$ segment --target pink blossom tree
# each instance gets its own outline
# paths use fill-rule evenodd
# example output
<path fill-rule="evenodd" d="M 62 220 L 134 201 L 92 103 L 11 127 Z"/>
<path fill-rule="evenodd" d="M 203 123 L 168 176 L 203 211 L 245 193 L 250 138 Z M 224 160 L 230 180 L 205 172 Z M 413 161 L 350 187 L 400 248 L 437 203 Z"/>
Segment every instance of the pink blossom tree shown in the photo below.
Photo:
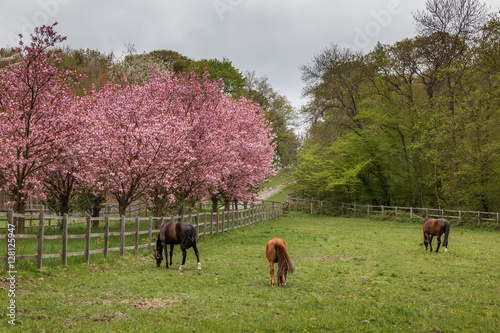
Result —
<path fill-rule="evenodd" d="M 98 91 L 93 91 L 86 99 L 86 111 L 94 123 L 89 127 L 92 131 L 90 137 L 92 149 L 92 156 L 88 162 L 91 166 L 93 176 L 88 176 L 87 180 L 114 196 L 118 203 L 120 215 L 124 215 L 127 207 L 133 202 L 150 191 L 153 185 L 159 183 L 166 188 L 170 188 L 172 180 L 183 165 L 190 162 L 189 149 L 186 144 L 186 123 L 183 119 L 168 111 L 169 104 L 159 99 L 158 88 L 159 80 L 154 79 L 149 83 L 143 86 L 134 83 L 124 82 L 120 85 L 108 83 Z"/>
<path fill-rule="evenodd" d="M 226 117 L 224 133 L 226 144 L 221 153 L 224 164 L 220 171 L 218 181 L 211 189 L 211 196 L 214 212 L 216 208 L 218 199 L 224 201 L 227 210 L 231 201 L 237 201 L 252 202 L 256 200 L 256 190 L 263 185 L 268 175 L 274 174 L 273 163 L 276 148 L 273 142 L 275 136 L 272 132 L 271 124 L 266 119 L 263 111 L 258 104 L 244 98 L 237 100 L 228 98 L 222 107 L 225 111 Z"/>
<path fill-rule="evenodd" d="M 156 214 L 162 214 L 165 203 L 165 197 L 170 196 L 175 198 L 175 206 L 182 215 L 184 205 L 188 202 L 193 203 L 202 199 L 206 194 L 208 190 L 217 180 L 217 174 L 221 166 L 220 152 L 223 146 L 223 137 L 222 133 L 224 118 L 219 106 L 225 97 L 222 91 L 222 82 L 213 82 L 208 79 L 208 73 L 200 77 L 193 72 L 187 74 L 173 75 L 168 78 L 170 84 L 165 86 L 163 99 L 168 101 L 170 111 L 186 120 L 189 126 L 189 131 L 186 137 L 186 142 L 190 150 L 191 162 L 183 164 L 173 181 L 173 186 L 168 190 L 161 186 L 156 186 L 153 196 Z"/>
<path fill-rule="evenodd" d="M 73 88 L 77 78 L 73 72 L 67 71 L 63 73 L 54 65 L 60 62 L 57 51 L 53 49 L 54 45 L 66 39 L 54 32 L 54 25 L 37 28 L 31 36 L 31 44 L 25 45 L 21 41 L 19 46 L 11 50 L 14 60 L 3 64 L 0 71 L 0 130 L 0 186 L 12 199 L 14 210 L 19 213 L 24 213 L 28 196 L 39 193 L 42 185 L 40 174 L 45 169 L 60 159 L 60 154 L 65 151 L 66 139 L 71 137 L 75 132 L 75 121 L 71 106 L 75 98 Z M 24 220 L 17 227 L 17 232 L 24 233 Z"/>

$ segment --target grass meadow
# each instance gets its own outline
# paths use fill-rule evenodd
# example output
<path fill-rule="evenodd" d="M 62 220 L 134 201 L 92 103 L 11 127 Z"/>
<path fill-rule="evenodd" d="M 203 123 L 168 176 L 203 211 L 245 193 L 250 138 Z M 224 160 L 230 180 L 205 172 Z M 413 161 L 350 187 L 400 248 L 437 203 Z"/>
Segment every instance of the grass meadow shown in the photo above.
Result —
<path fill-rule="evenodd" d="M 84 264 L 84 257 L 69 257 L 67 267 L 62 266 L 59 259 L 45 259 L 42 271 L 36 270 L 36 262 L 23 260 L 16 263 L 16 326 L 9 326 L 6 314 L 8 281 L 2 277 L 0 296 L 2 328 L 14 332 L 63 332 L 72 331 L 97 332 L 408 332 L 499 332 L 500 325 L 500 233 L 452 227 L 447 254 L 425 252 L 422 243 L 421 223 L 379 221 L 357 218 L 314 216 L 298 212 L 293 212 L 279 219 L 224 233 L 199 238 L 202 271 L 197 271 L 193 250 L 188 250 L 187 267 L 181 272 L 175 268 L 181 265 L 181 253 L 178 245 L 174 250 L 174 268 L 156 268 L 152 253 L 128 251 L 121 259 L 115 251 L 105 261 L 101 254 L 91 255 L 91 265 Z M 286 287 L 269 286 L 269 270 L 264 252 L 265 242 L 276 236 L 285 240 L 296 271 L 288 277 Z"/>

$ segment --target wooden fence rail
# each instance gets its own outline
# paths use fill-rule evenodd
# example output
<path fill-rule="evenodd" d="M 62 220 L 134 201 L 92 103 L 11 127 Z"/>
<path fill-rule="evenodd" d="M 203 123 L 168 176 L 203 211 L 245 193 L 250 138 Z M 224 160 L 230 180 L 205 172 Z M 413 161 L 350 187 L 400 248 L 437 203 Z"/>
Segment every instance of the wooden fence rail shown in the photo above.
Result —
<path fill-rule="evenodd" d="M 137 250 L 143 248 L 151 250 L 153 234 L 159 232 L 155 227 L 155 222 L 172 221 L 184 221 L 193 224 L 199 236 L 203 236 L 226 232 L 230 230 L 252 225 L 256 223 L 276 218 L 282 215 L 288 207 L 286 203 L 268 202 L 268 204 L 257 205 L 248 209 L 225 211 L 214 213 L 199 213 L 167 217 L 138 217 L 132 218 L 123 216 L 119 217 L 106 216 L 101 218 L 85 217 L 70 217 L 66 214 L 62 216 L 48 216 L 42 210 L 38 217 L 38 234 L 13 234 L 14 218 L 26 218 L 25 215 L 13 213 L 10 209 L 7 213 L 0 213 L 0 220 L 7 218 L 6 234 L 0 235 L 0 240 L 5 239 L 5 255 L 0 256 L 0 261 L 5 261 L 5 269 L 9 272 L 16 260 L 29 259 L 36 259 L 38 269 L 42 268 L 43 259 L 50 258 L 62 258 L 63 265 L 67 265 L 67 258 L 73 256 L 85 256 L 85 262 L 90 264 L 90 254 L 103 253 L 105 259 L 110 251 L 119 251 L 122 257 L 126 250 Z M 19 239 L 38 239 L 38 254 L 20 255 L 15 254 L 15 242 Z M 62 248 L 61 253 L 44 254 L 44 240 L 55 240 L 62 241 Z M 49 219 L 61 222 L 61 234 L 55 235 L 45 235 L 46 223 Z M 85 251 L 69 252 L 68 239 L 85 239 Z M 70 219 L 75 224 L 86 224 L 86 234 L 69 234 L 68 227 Z M 98 233 L 92 233 L 92 222 L 97 220 L 104 221 L 104 232 Z M 103 248 L 91 249 L 91 239 L 103 238 Z M 119 247 L 110 247 L 110 237 L 119 237 Z M 119 223 L 118 231 L 110 233 L 110 222 Z M 134 236 L 134 245 L 125 246 L 127 236 Z M 148 235 L 146 244 L 140 244 L 140 235 Z M 135 231 L 126 231 L 126 225 L 131 229 L 132 224 Z M 147 229 L 143 225 L 147 223 Z"/>
<path fill-rule="evenodd" d="M 369 217 L 374 215 L 399 217 L 405 215 L 414 220 L 414 218 L 424 220 L 429 217 L 438 218 L 455 219 L 459 220 L 466 219 L 480 224 L 484 222 L 489 222 L 496 223 L 497 229 L 500 225 L 500 212 L 487 212 L 460 210 L 451 210 L 427 208 L 404 207 L 394 206 L 368 205 L 363 205 L 348 203 L 296 198 L 287 197 L 287 201 L 291 208 L 299 210 L 306 210 L 313 214 L 317 213 L 322 214 L 326 212 L 332 212 L 340 214 L 347 213 L 355 217 Z"/>

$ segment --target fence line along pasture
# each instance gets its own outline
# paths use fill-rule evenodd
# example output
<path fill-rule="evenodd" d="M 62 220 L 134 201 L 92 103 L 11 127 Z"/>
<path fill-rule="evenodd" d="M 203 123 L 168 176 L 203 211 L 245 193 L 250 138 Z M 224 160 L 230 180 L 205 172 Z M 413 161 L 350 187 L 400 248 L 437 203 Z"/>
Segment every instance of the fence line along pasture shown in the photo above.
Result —
<path fill-rule="evenodd" d="M 500 225 L 500 212 L 489 212 L 458 210 L 453 210 L 426 208 L 405 207 L 376 205 L 364 205 L 348 203 L 286 197 L 290 208 L 301 210 L 306 210 L 312 214 L 327 214 L 332 213 L 341 215 L 348 214 L 354 217 L 368 217 L 376 215 L 383 217 L 391 216 L 396 218 L 404 216 L 414 219 L 424 220 L 429 217 L 436 218 L 444 218 L 450 220 L 458 220 L 477 223 L 479 225 L 485 222 L 496 223 L 497 229 Z"/>
<path fill-rule="evenodd" d="M 16 234 L 14 239 L 37 239 L 38 247 L 36 254 L 29 254 L 15 255 L 15 261 L 25 259 L 37 259 L 37 269 L 42 269 L 43 259 L 52 258 L 61 258 L 63 265 L 67 265 L 67 258 L 73 256 L 85 256 L 85 262 L 90 264 L 90 255 L 102 253 L 105 259 L 111 251 L 119 251 L 122 257 L 126 250 L 137 250 L 143 248 L 151 250 L 153 234 L 160 231 L 155 228 L 156 222 L 162 223 L 168 221 L 183 221 L 193 224 L 199 236 L 203 236 L 226 232 L 233 229 L 249 226 L 255 223 L 277 218 L 287 210 L 287 204 L 276 202 L 262 202 L 262 205 L 257 205 L 248 209 L 222 211 L 214 213 L 192 213 L 180 216 L 160 217 L 118 217 L 108 216 L 95 218 L 90 216 L 84 217 L 56 216 L 48 215 L 42 210 L 38 215 L 38 232 L 31 234 Z M 8 271 L 13 257 L 8 254 L 13 250 L 9 246 L 9 226 L 13 226 L 15 218 L 33 218 L 33 215 L 17 214 L 10 210 L 6 213 L 0 213 L 0 220 L 6 221 L 7 233 L 0 235 L 0 240 L 5 240 L 5 255 L 0 256 L 0 261 L 5 261 L 5 270 Z M 44 245 L 46 240 L 60 240 L 61 251 L 57 253 L 44 253 Z M 47 226 L 46 221 L 56 220 L 61 227 L 60 235 L 45 235 Z M 72 239 L 85 239 L 85 250 L 70 252 Z M 68 225 L 86 224 L 85 234 L 69 234 Z M 95 221 L 104 221 L 104 232 L 98 233 L 91 232 Z M 98 240 L 103 239 L 103 248 L 91 249 L 91 239 Z M 119 237 L 119 246 L 110 248 L 110 237 Z M 134 245 L 126 246 L 126 236 L 134 238 Z M 118 231 L 110 231 L 110 226 L 113 222 L 118 224 Z M 141 244 L 140 235 L 147 235 L 147 243 Z M 135 231 L 126 231 L 128 226 L 131 230 L 133 225 Z"/>

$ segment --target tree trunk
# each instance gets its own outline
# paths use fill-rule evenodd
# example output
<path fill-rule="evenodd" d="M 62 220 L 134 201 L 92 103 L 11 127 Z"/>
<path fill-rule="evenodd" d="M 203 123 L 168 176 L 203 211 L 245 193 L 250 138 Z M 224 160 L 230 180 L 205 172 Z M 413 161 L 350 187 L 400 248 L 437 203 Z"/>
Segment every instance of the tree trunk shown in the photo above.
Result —
<path fill-rule="evenodd" d="M 225 220 L 228 221 L 230 220 L 230 209 L 231 201 L 229 200 L 224 200 L 224 202 Z"/>
<path fill-rule="evenodd" d="M 154 208 L 155 216 L 157 217 L 161 217 L 162 215 L 163 217 L 166 198 L 164 197 L 161 198 L 155 197 L 154 202 Z"/>
<path fill-rule="evenodd" d="M 26 210 L 26 203 L 19 195 L 18 199 L 15 204 L 14 207 L 14 212 L 20 214 L 25 214 Z M 23 217 L 18 217 L 20 218 L 16 218 L 17 222 L 15 227 L 17 235 L 18 234 L 24 234 L 25 232 L 25 218 Z"/>
<path fill-rule="evenodd" d="M 120 216 L 125 216 L 126 214 L 126 210 L 128 206 L 129 205 L 125 202 L 120 201 L 118 202 L 119 204 L 119 216 L 122 217 Z"/>
<path fill-rule="evenodd" d="M 92 217 L 97 217 L 97 219 L 100 215 L 101 206 L 105 201 L 106 199 L 101 195 L 92 195 Z M 98 228 L 99 226 L 99 220 L 94 220 L 92 226 Z"/>
<path fill-rule="evenodd" d="M 212 196 L 211 198 L 212 202 L 212 212 L 218 212 L 218 198 L 216 196 Z"/>

